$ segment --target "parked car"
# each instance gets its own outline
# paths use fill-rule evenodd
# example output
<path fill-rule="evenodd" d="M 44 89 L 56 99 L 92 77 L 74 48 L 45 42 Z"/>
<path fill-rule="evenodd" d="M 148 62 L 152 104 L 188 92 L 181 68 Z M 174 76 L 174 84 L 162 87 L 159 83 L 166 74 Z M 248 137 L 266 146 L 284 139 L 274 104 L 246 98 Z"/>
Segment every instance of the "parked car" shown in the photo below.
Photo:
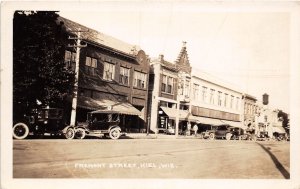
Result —
<path fill-rule="evenodd" d="M 78 125 L 74 126 L 70 126 L 65 129 L 74 129 L 75 131 L 75 136 L 70 136 L 69 140 L 70 139 L 74 138 L 82 139 L 86 137 L 87 136 L 94 136 L 99 137 L 101 136 L 108 137 L 115 140 L 119 138 L 122 134 L 126 134 L 125 133 L 121 133 L 121 127 L 119 126 L 120 120 L 120 116 L 118 112 L 113 110 L 98 110 L 91 112 L 87 113 L 87 121 L 85 122 L 78 123 Z"/>
<path fill-rule="evenodd" d="M 28 137 L 29 135 L 40 136 L 45 135 L 43 134 L 48 133 L 52 135 L 58 135 L 67 134 L 63 132 L 63 131 L 66 125 L 63 122 L 63 110 L 58 108 L 52 108 L 47 107 L 43 108 L 37 108 L 31 109 L 29 113 L 25 114 L 21 120 L 17 120 L 13 126 L 13 138 L 18 139 L 24 139 Z M 72 130 L 68 129 L 64 130 L 66 131 L 68 135 L 73 135 L 76 133 Z"/>
<path fill-rule="evenodd" d="M 229 140 L 234 139 L 232 140 L 238 139 L 239 135 L 240 136 L 239 132 L 239 128 L 236 128 L 229 125 L 220 125 L 216 127 L 215 130 L 212 130 L 209 135 L 209 138 L 212 139 L 224 139 Z"/>

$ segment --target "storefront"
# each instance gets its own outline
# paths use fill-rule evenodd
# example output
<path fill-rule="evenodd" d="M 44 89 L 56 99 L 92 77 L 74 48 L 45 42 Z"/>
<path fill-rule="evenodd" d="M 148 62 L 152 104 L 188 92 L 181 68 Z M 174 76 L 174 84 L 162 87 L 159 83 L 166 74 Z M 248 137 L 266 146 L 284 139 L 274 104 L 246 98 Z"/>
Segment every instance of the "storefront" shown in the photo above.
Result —
<path fill-rule="evenodd" d="M 179 128 L 178 133 L 181 134 L 185 131 L 187 125 L 189 112 L 186 110 L 178 110 L 174 108 L 162 107 L 160 107 L 158 113 L 158 133 L 175 134 L 176 118 L 177 114 L 179 118 Z"/>

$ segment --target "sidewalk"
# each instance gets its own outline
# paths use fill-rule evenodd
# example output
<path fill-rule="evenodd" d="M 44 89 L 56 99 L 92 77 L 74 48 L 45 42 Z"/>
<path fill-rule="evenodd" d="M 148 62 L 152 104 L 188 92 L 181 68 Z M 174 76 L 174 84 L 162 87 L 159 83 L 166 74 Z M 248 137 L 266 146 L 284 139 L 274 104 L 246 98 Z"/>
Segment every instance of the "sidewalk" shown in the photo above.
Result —
<path fill-rule="evenodd" d="M 138 139 L 177 139 L 175 138 L 180 139 L 193 139 L 197 138 L 200 139 L 200 135 L 199 134 L 196 138 L 194 135 L 190 136 L 180 135 L 177 137 L 174 135 L 158 134 L 148 134 L 148 135 L 145 133 L 127 133 L 126 136 L 127 138 Z"/>

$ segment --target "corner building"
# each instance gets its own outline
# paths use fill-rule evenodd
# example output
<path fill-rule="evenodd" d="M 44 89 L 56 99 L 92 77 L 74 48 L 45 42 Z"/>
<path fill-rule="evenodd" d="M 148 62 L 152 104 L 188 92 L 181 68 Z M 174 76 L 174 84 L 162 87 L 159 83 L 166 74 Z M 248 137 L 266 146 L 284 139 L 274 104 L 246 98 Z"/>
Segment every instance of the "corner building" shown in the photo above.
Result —
<path fill-rule="evenodd" d="M 110 109 L 118 111 L 121 115 L 121 126 L 127 132 L 146 132 L 147 126 L 147 119 L 145 119 L 147 114 L 148 87 L 149 65 L 149 60 L 144 51 L 137 46 L 129 44 L 107 35 L 94 30 L 62 17 L 58 17 L 58 22 L 64 24 L 65 29 L 69 36 L 77 38 L 75 34 L 77 30 L 86 31 L 81 33 L 81 41 L 87 45 L 81 49 L 80 53 L 79 68 L 78 95 L 77 104 L 76 122 L 81 122 L 86 120 L 87 112 L 102 109 Z M 65 59 L 66 67 L 75 71 L 75 64 L 76 48 L 67 47 L 65 54 Z M 72 44 L 75 42 L 70 39 L 65 44 Z M 71 107 L 71 99 L 66 107 Z"/>

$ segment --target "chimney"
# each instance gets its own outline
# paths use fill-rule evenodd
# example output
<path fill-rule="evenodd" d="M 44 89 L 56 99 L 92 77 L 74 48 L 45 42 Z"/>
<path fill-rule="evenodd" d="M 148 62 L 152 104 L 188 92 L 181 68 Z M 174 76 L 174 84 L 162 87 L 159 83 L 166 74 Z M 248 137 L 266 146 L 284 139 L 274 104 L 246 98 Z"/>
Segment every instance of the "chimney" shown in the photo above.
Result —
<path fill-rule="evenodd" d="M 159 60 L 162 62 L 164 59 L 164 55 L 162 54 L 159 55 Z"/>
<path fill-rule="evenodd" d="M 269 95 L 265 93 L 264 95 L 263 93 L 263 105 L 268 105 L 269 101 Z"/>

